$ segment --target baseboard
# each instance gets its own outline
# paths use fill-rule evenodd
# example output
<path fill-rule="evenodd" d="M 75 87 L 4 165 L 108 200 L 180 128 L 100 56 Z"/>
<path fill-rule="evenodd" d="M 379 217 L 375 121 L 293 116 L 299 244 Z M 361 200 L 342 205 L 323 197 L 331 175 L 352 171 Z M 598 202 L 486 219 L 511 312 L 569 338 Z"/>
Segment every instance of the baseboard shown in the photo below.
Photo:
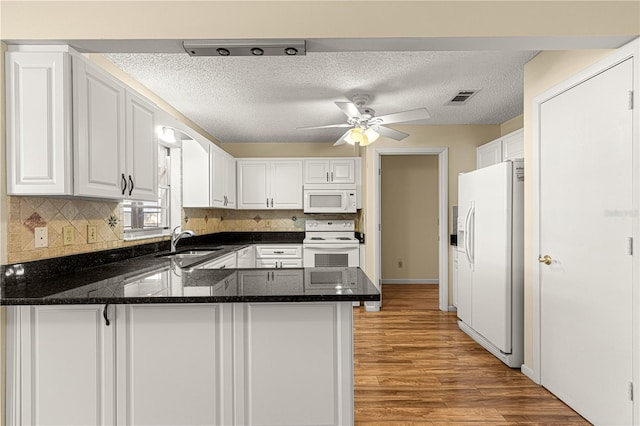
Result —
<path fill-rule="evenodd" d="M 439 280 L 437 279 L 382 279 L 382 284 L 439 284 Z"/>
<path fill-rule="evenodd" d="M 535 374 L 533 370 L 524 364 L 522 364 L 521 368 L 521 372 L 536 384 L 540 384 L 535 380 Z"/>
<path fill-rule="evenodd" d="M 451 312 L 457 312 L 457 308 L 458 307 L 451 305 L 448 306 L 448 311 Z"/>

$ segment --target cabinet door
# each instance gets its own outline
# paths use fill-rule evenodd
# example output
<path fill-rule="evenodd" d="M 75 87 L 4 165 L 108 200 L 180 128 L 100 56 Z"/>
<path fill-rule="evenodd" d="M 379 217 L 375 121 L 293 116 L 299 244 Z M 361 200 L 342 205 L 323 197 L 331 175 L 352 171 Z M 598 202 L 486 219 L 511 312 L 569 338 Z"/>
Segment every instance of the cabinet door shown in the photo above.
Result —
<path fill-rule="evenodd" d="M 157 159 L 158 152 L 156 130 L 156 107 L 147 100 L 133 91 L 127 90 L 126 95 L 126 166 L 128 187 L 124 198 L 138 200 L 156 201 L 158 194 L 157 172 L 158 168 Z"/>
<path fill-rule="evenodd" d="M 278 264 L 276 259 L 256 259 L 256 268 L 275 268 L 279 265 Z"/>
<path fill-rule="evenodd" d="M 253 271 L 239 271 L 237 275 L 238 275 L 239 294 L 247 296 L 256 295 L 263 295 L 267 294 L 271 271 L 265 271 L 255 270 Z M 262 266 L 256 266 L 259 268 L 265 268 Z"/>
<path fill-rule="evenodd" d="M 304 160 L 304 184 L 326 183 L 330 182 L 330 160 L 325 160 L 319 159 L 317 160 L 313 159 Z"/>
<path fill-rule="evenodd" d="M 271 161 L 271 207 L 275 209 L 303 209 L 303 204 L 302 166 L 302 160 L 282 161 Z"/>
<path fill-rule="evenodd" d="M 502 138 L 502 147 L 503 161 L 519 159 L 524 158 L 524 139 L 523 130 L 519 130 L 508 135 Z"/>
<path fill-rule="evenodd" d="M 238 209 L 265 209 L 270 208 L 270 194 L 269 190 L 270 186 L 270 163 L 267 161 L 237 161 L 238 175 L 238 197 L 237 201 Z"/>
<path fill-rule="evenodd" d="M 73 306 L 48 306 L 14 307 L 10 312 L 10 323 L 19 324 L 19 340 L 16 346 L 9 346 L 10 355 L 18 365 L 19 377 L 20 418 L 16 424 L 61 425 L 106 425 L 115 424 L 115 325 L 106 326 L 103 316 L 104 305 L 77 305 Z"/>
<path fill-rule="evenodd" d="M 210 189 L 209 166 L 210 168 L 209 148 L 202 145 L 196 140 L 182 140 L 182 205 L 185 207 L 210 207 Z"/>
<path fill-rule="evenodd" d="M 278 264 L 279 268 L 301 268 L 302 266 L 302 259 L 281 259 Z"/>
<path fill-rule="evenodd" d="M 71 61 L 68 53 L 58 52 L 37 53 L 33 52 L 7 52 L 6 77 L 7 192 L 11 195 L 69 195 L 73 194 L 72 177 L 71 90 Z"/>
<path fill-rule="evenodd" d="M 338 160 L 331 160 L 330 165 L 330 179 L 331 183 L 338 183 L 351 184 L 355 183 L 355 160 L 351 159 L 342 159 Z"/>
<path fill-rule="evenodd" d="M 223 257 L 215 259 L 200 266 L 198 266 L 198 269 L 231 269 L 236 267 L 237 262 L 236 257 L 236 253 L 232 253 Z"/>
<path fill-rule="evenodd" d="M 76 195 L 118 199 L 124 198 L 128 184 L 125 172 L 125 90 L 122 84 L 98 68 L 80 58 L 73 57 L 73 83 L 74 153 L 74 189 Z"/>
<path fill-rule="evenodd" d="M 210 162 L 212 170 L 211 171 L 211 184 L 210 182 L 211 190 L 211 207 L 225 207 L 227 184 L 227 164 L 225 152 L 213 146 L 209 148 L 211 157 Z"/>
<path fill-rule="evenodd" d="M 118 305 L 118 378 L 117 382 L 118 408 L 117 425 L 228 425 L 233 423 L 231 415 L 232 397 L 225 389 L 232 389 L 231 369 L 223 367 L 230 365 L 232 344 L 230 337 L 231 315 L 231 305 L 213 304 L 169 304 L 160 305 L 145 304 L 141 305 Z"/>
<path fill-rule="evenodd" d="M 238 251 L 237 254 L 237 268 L 254 268 L 255 266 L 254 250 L 254 246 L 250 246 L 245 248 Z"/>
<path fill-rule="evenodd" d="M 485 144 L 477 148 L 477 167 L 478 169 L 492 165 L 502 162 L 502 140 L 497 140 L 492 142 Z"/>
<path fill-rule="evenodd" d="M 231 156 L 227 154 L 227 162 L 226 169 L 227 173 L 226 186 L 226 195 L 227 197 L 226 208 L 231 209 L 236 209 L 236 160 Z"/>

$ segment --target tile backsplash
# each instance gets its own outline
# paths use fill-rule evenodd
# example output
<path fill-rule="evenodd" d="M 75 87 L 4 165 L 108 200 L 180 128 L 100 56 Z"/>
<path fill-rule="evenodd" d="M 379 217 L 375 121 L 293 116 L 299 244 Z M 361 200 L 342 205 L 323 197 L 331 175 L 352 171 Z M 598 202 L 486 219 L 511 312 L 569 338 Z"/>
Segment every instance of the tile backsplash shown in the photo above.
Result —
<path fill-rule="evenodd" d="M 140 241 L 124 242 L 123 235 L 121 206 L 118 202 L 108 201 L 85 200 L 66 198 L 26 197 L 11 196 L 8 199 L 8 263 L 15 263 L 109 249 L 161 240 L 161 238 Z M 47 227 L 48 246 L 43 248 L 35 248 L 35 227 Z M 67 246 L 63 244 L 63 227 L 73 227 L 73 242 Z M 96 243 L 88 243 L 87 233 L 89 225 L 96 226 Z"/>
<path fill-rule="evenodd" d="M 8 235 L 7 254 L 8 264 L 116 248 L 160 241 L 169 237 L 129 241 L 123 240 L 122 213 L 121 204 L 115 201 L 85 200 L 69 198 L 33 197 L 8 196 Z M 303 232 L 305 218 L 322 219 L 354 219 L 356 223 L 356 230 L 360 230 L 364 218 L 361 211 L 357 214 L 340 214 L 328 215 L 304 214 L 302 210 L 240 210 L 183 208 L 181 221 L 183 229 L 189 229 L 200 235 L 222 232 L 272 232 L 276 231 L 295 232 Z M 37 227 L 47 227 L 48 246 L 44 248 L 35 248 L 35 231 Z M 65 227 L 73 227 L 73 243 L 64 246 L 63 230 Z M 88 225 L 96 226 L 98 240 L 94 243 L 88 243 Z"/>

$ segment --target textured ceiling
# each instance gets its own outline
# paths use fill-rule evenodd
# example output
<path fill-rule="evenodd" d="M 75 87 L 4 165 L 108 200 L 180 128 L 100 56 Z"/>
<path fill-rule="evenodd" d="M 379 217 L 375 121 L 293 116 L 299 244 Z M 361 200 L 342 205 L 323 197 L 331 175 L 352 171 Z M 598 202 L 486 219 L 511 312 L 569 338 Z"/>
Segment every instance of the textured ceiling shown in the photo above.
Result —
<path fill-rule="evenodd" d="M 345 129 L 299 130 L 295 128 L 346 122 L 346 116 L 334 105 L 333 101 L 349 101 L 354 94 L 365 93 L 371 96 L 369 104 L 378 115 L 424 107 L 428 109 L 432 118 L 410 124 L 500 124 L 523 112 L 523 66 L 538 52 L 526 51 L 415 51 L 411 52 L 313 52 L 297 57 L 191 57 L 185 54 L 111 54 L 105 55 L 119 67 L 150 89 L 222 142 L 323 142 L 337 140 Z M 481 90 L 467 104 L 460 106 L 444 105 L 461 89 Z"/>

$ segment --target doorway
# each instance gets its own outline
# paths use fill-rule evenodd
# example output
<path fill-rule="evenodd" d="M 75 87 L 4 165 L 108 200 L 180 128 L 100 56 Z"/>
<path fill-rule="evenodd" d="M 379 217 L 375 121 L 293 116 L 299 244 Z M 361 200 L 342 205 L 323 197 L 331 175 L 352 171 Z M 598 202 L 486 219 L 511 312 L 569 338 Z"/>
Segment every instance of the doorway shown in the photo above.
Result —
<path fill-rule="evenodd" d="M 374 170 L 378 170 L 374 191 L 375 197 L 375 205 L 374 222 L 378 227 L 375 237 L 375 246 L 376 272 L 381 290 L 383 253 L 382 244 L 382 183 L 381 178 L 382 156 L 434 156 L 437 160 L 437 254 L 438 258 L 437 265 L 438 293 L 439 308 L 443 311 L 449 311 L 448 269 L 449 271 L 448 239 L 448 148 L 432 147 L 434 148 L 376 148 L 374 156 Z M 422 254 L 422 260 L 426 259 L 427 254 Z M 392 259 L 396 266 L 399 259 Z"/>
<path fill-rule="evenodd" d="M 429 294 L 429 287 L 437 289 L 439 268 L 438 237 L 438 157 L 431 155 L 386 155 L 381 158 L 381 241 L 382 260 L 381 271 L 382 284 L 386 294 L 398 294 L 402 285 L 419 285 L 412 289 L 412 294 L 424 292 Z M 434 305 L 432 298 L 428 298 L 429 302 Z M 437 299 L 434 307 L 438 309 Z"/>
<path fill-rule="evenodd" d="M 533 169 L 534 173 L 533 250 L 536 260 L 532 259 L 533 319 L 533 378 L 591 422 L 597 424 L 630 424 L 639 422 L 633 400 L 633 383 L 637 381 L 638 353 L 638 294 L 637 285 L 638 261 L 634 251 L 638 237 L 638 151 L 637 114 L 634 110 L 632 96 L 639 83 L 637 41 L 537 98 L 534 103 Z"/>

